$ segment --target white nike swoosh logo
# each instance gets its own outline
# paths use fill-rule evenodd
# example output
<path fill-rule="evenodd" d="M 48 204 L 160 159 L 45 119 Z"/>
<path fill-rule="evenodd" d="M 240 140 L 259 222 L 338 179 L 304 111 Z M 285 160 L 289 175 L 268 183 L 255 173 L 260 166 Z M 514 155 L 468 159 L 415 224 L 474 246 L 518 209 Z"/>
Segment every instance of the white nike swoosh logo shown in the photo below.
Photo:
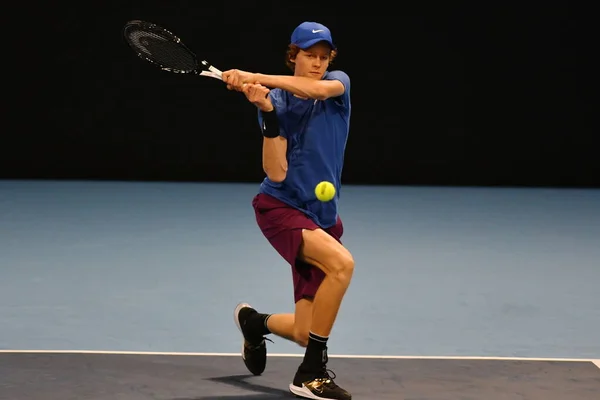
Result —
<path fill-rule="evenodd" d="M 313 28 L 312 33 L 324 32 L 323 31 L 325 30 L 314 30 Z"/>

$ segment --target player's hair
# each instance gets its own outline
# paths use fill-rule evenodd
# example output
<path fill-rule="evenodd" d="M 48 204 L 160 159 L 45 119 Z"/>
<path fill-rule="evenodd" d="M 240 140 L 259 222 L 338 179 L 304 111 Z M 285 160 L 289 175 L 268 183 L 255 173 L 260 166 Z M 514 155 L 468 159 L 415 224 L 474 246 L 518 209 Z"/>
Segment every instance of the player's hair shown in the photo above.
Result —
<path fill-rule="evenodd" d="M 300 48 L 293 44 L 289 44 L 285 56 L 285 63 L 288 68 L 293 72 L 295 71 L 295 63 L 292 62 L 291 59 L 296 57 L 300 50 Z M 337 50 L 333 49 L 330 52 L 330 56 L 329 65 L 333 64 L 334 60 L 338 54 Z"/>

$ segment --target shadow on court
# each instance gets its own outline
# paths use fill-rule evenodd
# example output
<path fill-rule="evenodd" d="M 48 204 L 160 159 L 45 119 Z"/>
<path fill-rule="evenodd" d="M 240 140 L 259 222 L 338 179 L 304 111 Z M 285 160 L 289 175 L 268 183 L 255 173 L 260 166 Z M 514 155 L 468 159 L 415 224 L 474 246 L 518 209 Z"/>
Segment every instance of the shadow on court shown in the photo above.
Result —
<path fill-rule="evenodd" d="M 0 400 L 99 400 L 109 399 L 132 400 L 254 400 L 295 399 L 287 388 L 301 359 L 297 357 L 270 357 L 265 374 L 257 377 L 248 375 L 241 358 L 230 356 L 164 355 L 150 354 L 45 353 L 0 353 Z M 329 366 L 338 376 L 337 382 L 352 392 L 354 399 L 383 400 L 505 400 L 509 399 L 556 400 L 591 400 L 600 398 L 600 369 L 590 361 L 544 361 L 445 359 L 366 359 L 336 358 L 331 356 Z"/>
<path fill-rule="evenodd" d="M 289 391 L 258 384 L 248 381 L 255 377 L 252 375 L 234 375 L 212 378 L 208 378 L 207 380 L 222 384 L 229 385 L 243 390 L 249 392 L 255 392 L 256 394 L 250 394 L 226 396 L 203 396 L 192 398 L 178 398 L 172 400 L 216 400 L 220 399 L 231 400 L 246 400 L 263 399 L 267 400 L 282 399 L 289 399 L 291 395 Z"/>

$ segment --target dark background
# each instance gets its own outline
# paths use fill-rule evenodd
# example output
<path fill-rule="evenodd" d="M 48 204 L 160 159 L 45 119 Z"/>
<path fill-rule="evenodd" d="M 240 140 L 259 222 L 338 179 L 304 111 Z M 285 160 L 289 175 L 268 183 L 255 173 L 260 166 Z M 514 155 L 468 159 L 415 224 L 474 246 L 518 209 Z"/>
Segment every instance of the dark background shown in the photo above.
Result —
<path fill-rule="evenodd" d="M 473 5 L 453 2 L 415 5 L 375 1 L 349 2 L 298 2 L 276 1 L 217 2 L 148 0 L 141 2 L 96 2 L 76 4 L 11 4 L 9 42 L 15 46 L 13 53 L 5 52 L 5 67 L 14 70 L 6 75 L 5 121 L 0 150 L 0 178 L 258 182 L 264 177 L 261 167 L 261 141 L 254 108 L 238 93 L 227 91 L 220 82 L 211 79 L 170 74 L 137 59 L 120 35 L 125 21 L 141 18 L 162 25 L 180 36 L 189 47 L 221 69 L 238 68 L 263 73 L 288 74 L 283 62 L 291 31 L 303 20 L 316 20 L 329 26 L 340 51 L 334 67 L 347 71 L 352 80 L 353 116 L 343 179 L 346 184 L 556 186 L 598 186 L 599 163 L 595 143 L 595 129 L 591 62 L 597 49 L 591 24 L 584 24 L 565 2 L 526 5 Z"/>

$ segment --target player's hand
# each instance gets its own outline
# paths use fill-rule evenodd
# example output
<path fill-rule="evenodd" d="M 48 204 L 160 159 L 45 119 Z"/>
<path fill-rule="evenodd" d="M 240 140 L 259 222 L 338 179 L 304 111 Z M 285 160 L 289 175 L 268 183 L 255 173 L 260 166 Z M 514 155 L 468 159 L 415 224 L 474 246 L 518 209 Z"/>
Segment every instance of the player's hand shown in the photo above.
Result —
<path fill-rule="evenodd" d="M 257 82 L 255 83 L 247 83 L 243 85 L 242 91 L 248 100 L 253 104 L 260 108 L 262 111 L 269 112 L 273 110 L 273 106 L 270 99 L 268 95 L 271 90 Z"/>
<path fill-rule="evenodd" d="M 226 83 L 229 90 L 233 90 L 242 91 L 245 84 L 252 83 L 256 81 L 255 74 L 248 72 L 236 69 L 233 69 L 222 72 L 222 80 Z"/>

